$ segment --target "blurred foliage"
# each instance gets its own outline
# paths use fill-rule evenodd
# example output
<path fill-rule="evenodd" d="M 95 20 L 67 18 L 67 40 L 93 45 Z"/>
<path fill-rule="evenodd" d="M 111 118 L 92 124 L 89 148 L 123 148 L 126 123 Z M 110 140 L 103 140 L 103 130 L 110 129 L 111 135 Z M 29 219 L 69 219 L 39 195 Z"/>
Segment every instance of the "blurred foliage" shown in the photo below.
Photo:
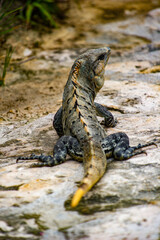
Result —
<path fill-rule="evenodd" d="M 52 27 L 57 27 L 57 22 L 63 19 L 65 14 L 66 9 L 62 10 L 63 9 L 59 9 L 59 3 L 63 3 L 64 2 L 61 0 L 0 0 L 0 36 L 7 34 L 18 27 L 24 23 L 28 26 L 36 26 L 38 25 Z M 69 5 L 70 0 L 66 0 L 64 3 L 68 3 Z"/>
<path fill-rule="evenodd" d="M 27 0 L 24 5 L 21 11 L 20 12 L 20 17 L 24 20 L 26 21 L 27 25 L 35 25 L 37 22 L 52 26 L 52 27 L 56 27 L 57 25 L 57 24 L 54 18 L 58 13 L 58 9 L 57 5 L 54 0 Z"/>
<path fill-rule="evenodd" d="M 4 86 L 5 84 L 5 79 L 7 71 L 7 69 L 10 63 L 11 57 L 13 52 L 13 48 L 10 46 L 6 51 L 6 56 L 5 57 L 3 69 L 2 73 L 0 77 L 0 86 Z"/>
<path fill-rule="evenodd" d="M 24 23 L 27 27 L 40 26 L 57 27 L 57 21 L 64 18 L 64 13 L 67 9 L 61 10 L 63 9 L 59 10 L 58 3 L 63 3 L 63 0 L 0 0 L 0 44 L 3 44 L 6 40 L 8 34 L 14 30 L 24 25 Z M 7 70 L 10 64 L 11 58 L 13 52 L 13 48 L 12 47 L 8 47 L 6 51 L 6 54 L 4 58 L 4 63 L 2 63 L 2 69 L 0 73 L 0 86 L 4 86 L 5 84 L 5 79 L 7 72 Z M 69 0 L 66 0 L 65 3 L 69 3 Z"/>
<path fill-rule="evenodd" d="M 15 17 L 19 12 L 22 8 L 22 6 L 18 6 L 13 8 L 14 0 L 0 0 L 0 35 L 3 35 L 8 33 L 14 29 L 15 27 Z"/>

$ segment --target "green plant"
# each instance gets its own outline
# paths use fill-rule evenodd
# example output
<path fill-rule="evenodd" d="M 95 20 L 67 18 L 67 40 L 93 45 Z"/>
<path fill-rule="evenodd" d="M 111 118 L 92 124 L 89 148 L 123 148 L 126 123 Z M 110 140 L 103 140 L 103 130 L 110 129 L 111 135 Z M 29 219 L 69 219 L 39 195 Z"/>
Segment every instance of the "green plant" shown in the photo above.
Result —
<path fill-rule="evenodd" d="M 59 14 L 59 10 L 58 8 L 55 0 L 28 0 L 24 1 L 18 0 L 0 0 L 0 36 L 5 35 L 14 30 L 18 25 L 22 23 L 23 22 L 19 20 L 24 20 L 27 24 L 28 25 L 37 25 L 37 22 L 43 24 L 41 25 L 45 25 L 47 24 L 53 27 L 57 27 L 57 23 L 53 18 Z"/>
<path fill-rule="evenodd" d="M 11 45 L 6 51 L 6 54 L 4 64 L 2 75 L 0 77 L 0 86 L 4 86 L 5 84 L 5 79 L 7 71 L 7 69 L 10 63 L 11 58 L 13 51 L 13 49 Z"/>
<path fill-rule="evenodd" d="M 22 8 L 22 6 L 18 7 L 17 6 L 14 10 L 13 8 L 14 0 L 0 0 L 0 35 L 3 35 L 8 33 L 14 29 L 15 25 L 15 16 Z"/>
<path fill-rule="evenodd" d="M 26 21 L 27 25 L 31 24 L 35 24 L 35 21 L 33 21 L 33 18 L 37 15 L 41 14 L 42 19 L 45 20 L 42 22 L 47 22 L 53 27 L 57 27 L 57 25 L 55 21 L 52 16 L 54 13 L 55 15 L 56 5 L 55 3 L 54 5 L 54 0 L 27 0 L 24 8 L 22 12 L 22 16 Z"/>

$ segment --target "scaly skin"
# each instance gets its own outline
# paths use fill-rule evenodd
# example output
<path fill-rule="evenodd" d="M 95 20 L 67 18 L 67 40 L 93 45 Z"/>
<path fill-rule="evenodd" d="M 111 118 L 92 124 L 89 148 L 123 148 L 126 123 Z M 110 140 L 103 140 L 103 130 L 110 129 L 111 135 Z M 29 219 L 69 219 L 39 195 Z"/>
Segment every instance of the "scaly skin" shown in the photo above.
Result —
<path fill-rule="evenodd" d="M 71 207 L 76 207 L 83 195 L 87 193 L 98 180 L 102 177 L 105 172 L 107 164 L 105 154 L 101 146 L 101 140 L 105 138 L 106 134 L 104 130 L 99 123 L 97 119 L 96 114 L 94 107 L 94 100 L 97 93 L 100 90 L 104 83 L 104 69 L 107 63 L 110 53 L 110 48 L 102 48 L 100 49 L 91 50 L 79 57 L 73 66 L 68 80 L 64 90 L 62 107 L 63 115 L 62 119 L 64 134 L 67 135 L 76 137 L 79 142 L 84 154 L 84 166 L 85 176 L 82 182 L 74 196 L 72 200 Z"/>
<path fill-rule="evenodd" d="M 37 159 L 41 162 L 32 165 L 32 167 L 53 166 L 61 163 L 66 160 L 66 155 L 68 154 L 78 161 L 83 161 L 84 165 L 85 175 L 78 189 L 73 197 L 71 205 L 73 207 L 77 206 L 83 195 L 87 193 L 104 174 L 106 169 L 107 163 L 106 158 L 113 157 L 118 160 L 125 160 L 138 154 L 145 153 L 143 150 L 134 152 L 134 151 L 156 143 L 152 142 L 143 145 L 139 144 L 138 146 L 132 147 L 129 146 L 129 137 L 124 133 L 117 133 L 106 136 L 106 133 L 97 120 L 96 114 L 105 117 L 105 124 L 107 127 L 116 125 L 114 119 L 111 113 L 106 108 L 99 104 L 94 102 L 97 93 L 102 87 L 104 83 L 104 72 L 110 53 L 110 48 L 102 48 L 89 50 L 77 58 L 72 67 L 68 80 L 64 89 L 62 106 L 55 115 L 53 124 L 60 138 L 54 147 L 53 156 L 46 156 L 42 155 L 38 156 L 33 154 L 29 157 L 20 157 L 16 160 L 22 160 Z"/>
<path fill-rule="evenodd" d="M 74 64 L 71 71 L 69 78 L 65 87 L 63 97 L 62 108 L 63 114 L 62 119 L 64 134 L 67 135 L 76 137 L 79 142 L 84 154 L 84 166 L 85 176 L 82 182 L 74 196 L 71 205 L 73 207 L 77 206 L 77 205 L 84 194 L 86 194 L 98 180 L 102 177 L 105 172 L 107 164 L 105 154 L 101 146 L 101 140 L 105 138 L 106 134 L 104 130 L 99 123 L 97 119 L 95 110 L 93 106 L 95 97 L 98 91 L 100 90 L 104 83 L 104 70 L 108 60 L 110 53 L 110 48 L 102 48 L 88 51 L 79 57 Z"/>

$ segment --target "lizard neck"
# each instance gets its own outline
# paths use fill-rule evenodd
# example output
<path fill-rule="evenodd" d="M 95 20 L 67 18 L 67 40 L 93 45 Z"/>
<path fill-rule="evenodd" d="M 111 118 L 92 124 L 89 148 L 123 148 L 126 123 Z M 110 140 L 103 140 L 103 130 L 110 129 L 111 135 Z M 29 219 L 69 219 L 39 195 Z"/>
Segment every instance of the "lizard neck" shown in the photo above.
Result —
<path fill-rule="evenodd" d="M 82 71 L 81 66 L 81 62 L 79 61 L 77 61 L 73 67 L 73 69 L 71 75 L 71 83 L 76 94 L 76 91 L 83 94 L 84 95 L 88 96 L 90 101 L 93 103 L 96 96 L 96 92 L 94 83 L 91 80 L 84 77 L 84 71 Z"/>

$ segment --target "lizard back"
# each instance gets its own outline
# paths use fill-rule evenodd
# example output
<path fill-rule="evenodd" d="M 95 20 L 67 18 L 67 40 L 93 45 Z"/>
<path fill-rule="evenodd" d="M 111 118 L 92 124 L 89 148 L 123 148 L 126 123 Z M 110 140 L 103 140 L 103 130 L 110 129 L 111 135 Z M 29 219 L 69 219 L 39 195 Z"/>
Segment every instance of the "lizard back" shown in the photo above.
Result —
<path fill-rule="evenodd" d="M 76 138 L 79 142 L 83 150 L 84 154 L 84 164 L 85 176 L 79 188 L 75 194 L 72 201 L 72 207 L 75 207 L 79 202 L 81 198 L 103 175 L 105 171 L 106 167 L 106 159 L 105 154 L 101 146 L 101 141 L 106 137 L 106 133 L 99 123 L 96 114 L 94 106 L 94 100 L 98 91 L 100 90 L 104 83 L 104 69 L 107 63 L 109 56 L 110 52 L 110 48 L 102 48 L 98 49 L 94 49 L 90 50 L 83 54 L 78 57 L 72 67 L 68 80 L 64 89 L 63 99 L 62 106 L 62 116 L 63 130 L 65 135 L 70 135 Z"/>

